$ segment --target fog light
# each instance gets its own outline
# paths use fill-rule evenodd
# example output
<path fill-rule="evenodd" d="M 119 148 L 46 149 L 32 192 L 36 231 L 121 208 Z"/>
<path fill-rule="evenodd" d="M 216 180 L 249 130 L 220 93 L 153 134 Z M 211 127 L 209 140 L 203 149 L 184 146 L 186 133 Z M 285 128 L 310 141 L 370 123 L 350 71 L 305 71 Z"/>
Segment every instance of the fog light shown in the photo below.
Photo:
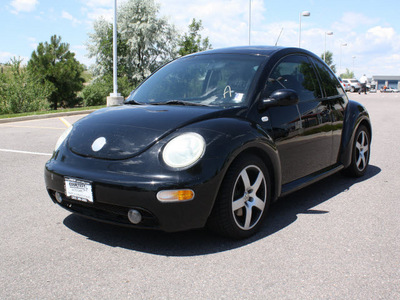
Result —
<path fill-rule="evenodd" d="M 128 212 L 128 218 L 131 223 L 136 224 L 140 223 L 142 221 L 142 217 L 141 213 L 137 210 L 133 209 L 130 209 Z"/>
<path fill-rule="evenodd" d="M 157 199 L 162 202 L 169 202 L 188 201 L 194 199 L 194 191 L 189 189 L 185 189 L 187 190 L 167 190 L 161 191 L 157 193 Z"/>
<path fill-rule="evenodd" d="M 62 202 L 62 197 L 60 193 L 58 192 L 55 193 L 55 198 L 57 201 L 57 202 L 61 204 Z"/>

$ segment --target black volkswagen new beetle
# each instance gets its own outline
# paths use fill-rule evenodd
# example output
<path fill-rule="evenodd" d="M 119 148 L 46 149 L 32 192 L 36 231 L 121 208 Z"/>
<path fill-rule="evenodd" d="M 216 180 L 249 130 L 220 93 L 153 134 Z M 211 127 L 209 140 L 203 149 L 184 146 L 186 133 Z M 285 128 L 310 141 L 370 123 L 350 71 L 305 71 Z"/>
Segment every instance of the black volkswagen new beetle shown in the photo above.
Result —
<path fill-rule="evenodd" d="M 320 58 L 304 49 L 275 47 L 238 47 L 207 51 L 186 56 L 173 61 L 158 70 L 133 91 L 123 106 L 101 109 L 78 121 L 59 138 L 52 157 L 45 165 L 45 180 L 48 193 L 53 201 L 71 212 L 101 221 L 141 228 L 158 229 L 170 232 L 207 226 L 218 233 L 235 238 L 245 238 L 255 233 L 259 228 L 270 204 L 280 197 L 328 176 L 340 170 L 357 177 L 365 174 L 370 157 L 371 127 L 368 113 L 362 105 L 349 99 L 334 74 Z"/>

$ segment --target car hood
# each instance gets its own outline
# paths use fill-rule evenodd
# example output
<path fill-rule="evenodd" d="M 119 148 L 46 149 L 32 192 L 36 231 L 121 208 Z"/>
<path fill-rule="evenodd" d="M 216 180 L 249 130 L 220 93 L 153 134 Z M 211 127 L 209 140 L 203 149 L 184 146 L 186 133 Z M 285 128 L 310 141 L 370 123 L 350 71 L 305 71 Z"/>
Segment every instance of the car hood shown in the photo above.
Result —
<path fill-rule="evenodd" d="M 68 146 L 71 151 L 79 155 L 97 158 L 115 160 L 130 158 L 143 152 L 168 134 L 177 129 L 189 124 L 206 119 L 214 118 L 229 115 L 235 115 L 238 109 L 224 109 L 207 107 L 189 106 L 161 106 L 143 105 L 137 106 L 126 105 L 122 106 L 102 109 L 95 112 L 75 123 L 68 140 Z"/>

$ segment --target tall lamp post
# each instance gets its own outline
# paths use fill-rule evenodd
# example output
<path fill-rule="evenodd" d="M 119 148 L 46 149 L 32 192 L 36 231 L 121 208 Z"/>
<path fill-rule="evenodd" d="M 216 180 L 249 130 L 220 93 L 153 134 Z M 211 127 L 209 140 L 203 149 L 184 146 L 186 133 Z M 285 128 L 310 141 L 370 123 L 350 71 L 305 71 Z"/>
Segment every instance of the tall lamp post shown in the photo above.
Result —
<path fill-rule="evenodd" d="M 342 60 L 342 48 L 343 46 L 347 46 L 347 43 L 341 43 L 340 48 L 340 62 L 339 73 L 341 72 Z"/>
<path fill-rule="evenodd" d="M 307 17 L 311 16 L 309 11 L 304 11 L 299 14 L 299 37 L 298 46 L 300 49 L 301 43 L 301 20 L 302 16 Z"/>
<path fill-rule="evenodd" d="M 354 74 L 354 64 L 356 57 L 357 56 L 352 56 L 353 64 L 353 69 L 352 70 Z"/>
<path fill-rule="evenodd" d="M 325 39 L 324 54 L 324 61 L 326 64 L 326 36 L 329 35 L 333 35 L 333 32 L 331 31 L 329 32 L 325 32 Z"/>
<path fill-rule="evenodd" d="M 113 93 L 110 93 L 110 96 L 107 97 L 107 106 L 111 106 L 120 105 L 123 103 L 124 99 L 118 91 L 117 78 L 117 0 L 114 0 L 114 7 L 113 28 Z"/>
<path fill-rule="evenodd" d="M 251 0 L 249 0 L 249 24 L 248 28 L 249 26 L 249 31 L 248 35 L 249 47 L 251 44 Z"/>

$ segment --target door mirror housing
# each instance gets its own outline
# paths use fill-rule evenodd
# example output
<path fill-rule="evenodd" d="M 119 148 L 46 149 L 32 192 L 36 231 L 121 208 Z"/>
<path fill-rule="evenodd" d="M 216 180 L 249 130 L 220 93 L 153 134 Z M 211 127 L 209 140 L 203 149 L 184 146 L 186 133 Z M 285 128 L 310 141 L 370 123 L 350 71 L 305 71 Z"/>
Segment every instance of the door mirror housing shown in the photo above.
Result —
<path fill-rule="evenodd" d="M 298 95 L 296 91 L 291 89 L 282 89 L 274 91 L 268 98 L 262 100 L 259 107 L 261 110 L 276 106 L 287 106 L 294 105 L 298 103 Z"/>

